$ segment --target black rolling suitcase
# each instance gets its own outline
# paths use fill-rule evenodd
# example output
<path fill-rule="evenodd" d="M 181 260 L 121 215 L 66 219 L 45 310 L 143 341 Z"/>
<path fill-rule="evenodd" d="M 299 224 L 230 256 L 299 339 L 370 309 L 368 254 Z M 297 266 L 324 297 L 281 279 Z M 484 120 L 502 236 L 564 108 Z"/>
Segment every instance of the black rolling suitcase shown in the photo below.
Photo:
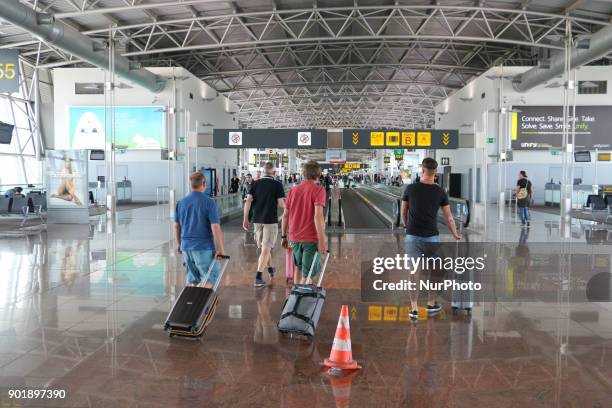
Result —
<path fill-rule="evenodd" d="M 277 325 L 279 332 L 286 334 L 295 334 L 310 337 L 314 336 L 316 329 L 326 297 L 326 290 L 321 285 L 329 257 L 328 251 L 323 264 L 317 285 L 294 284 L 286 301 L 283 307 L 280 319 Z M 319 253 L 317 252 L 313 260 L 308 276 L 310 278 L 314 269 L 314 265 Z"/>
<path fill-rule="evenodd" d="M 221 256 L 225 261 L 222 266 L 220 275 L 213 288 L 186 286 L 182 291 L 172 307 L 165 323 L 164 327 L 171 337 L 175 335 L 195 338 L 199 339 L 203 334 L 206 328 L 211 322 L 215 312 L 218 301 L 217 290 L 229 261 L 229 256 Z M 207 282 L 209 277 L 216 262 L 221 262 L 217 259 L 213 259 L 203 282 Z"/>

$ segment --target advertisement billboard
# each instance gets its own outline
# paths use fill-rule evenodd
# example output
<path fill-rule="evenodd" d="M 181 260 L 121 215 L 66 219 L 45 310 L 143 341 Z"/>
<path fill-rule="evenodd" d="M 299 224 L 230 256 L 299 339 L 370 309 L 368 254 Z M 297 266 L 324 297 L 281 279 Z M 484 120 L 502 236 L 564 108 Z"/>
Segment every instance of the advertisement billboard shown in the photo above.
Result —
<path fill-rule="evenodd" d="M 88 208 L 87 169 L 87 151 L 83 150 L 53 150 L 47 152 L 46 162 L 47 168 L 48 202 L 48 208 Z"/>
<path fill-rule="evenodd" d="M 129 149 L 160 149 L 165 147 L 165 122 L 163 108 L 152 106 L 145 107 L 141 106 L 117 106 L 115 110 L 115 146 L 125 146 Z M 69 146 L 73 149 L 105 149 L 106 132 L 104 125 L 105 109 L 101 106 L 74 106 L 68 108 L 69 134 L 70 141 Z M 107 124 L 106 129 L 110 129 L 110 111 L 107 111 Z"/>
<path fill-rule="evenodd" d="M 553 148 L 563 148 L 563 106 L 515 106 L 511 116 L 511 131 L 512 149 L 519 150 L 547 150 Z M 572 109 L 568 118 L 569 133 L 571 138 L 571 130 L 575 122 L 575 150 L 609 149 L 612 144 L 612 134 L 610 130 L 612 123 L 612 106 L 576 106 L 576 115 L 572 117 Z"/>

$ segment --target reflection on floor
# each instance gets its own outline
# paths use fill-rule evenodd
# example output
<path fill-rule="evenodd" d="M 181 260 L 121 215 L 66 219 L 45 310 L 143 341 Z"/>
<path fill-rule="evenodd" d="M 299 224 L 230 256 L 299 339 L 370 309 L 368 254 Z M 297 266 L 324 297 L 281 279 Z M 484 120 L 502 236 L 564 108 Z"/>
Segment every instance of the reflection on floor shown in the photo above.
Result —
<path fill-rule="evenodd" d="M 341 304 L 348 304 L 351 311 L 351 330 L 354 356 L 364 368 L 351 379 L 350 402 L 351 407 L 533 407 L 605 407 L 612 401 L 612 303 L 569 302 L 564 293 L 583 288 L 591 267 L 571 275 L 537 245 L 561 240 L 554 219 L 535 214 L 531 230 L 520 229 L 513 220 L 490 227 L 488 237 L 465 233 L 474 241 L 504 241 L 512 251 L 499 251 L 502 268 L 499 280 L 506 289 L 540 291 L 553 284 L 559 295 L 555 302 L 527 301 L 476 302 L 472 315 L 452 314 L 446 300 L 441 315 L 411 323 L 402 314 L 407 300 L 391 305 L 366 304 L 360 300 L 360 262 L 386 248 L 401 249 L 401 241 L 394 235 L 347 234 L 330 236 L 332 257 L 326 280 L 329 296 L 313 343 L 279 336 L 275 327 L 286 293 L 282 271 L 284 253 L 275 251 L 274 262 L 280 267 L 274 285 L 257 291 L 251 286 L 258 253 L 240 231 L 226 233 L 226 247 L 233 260 L 223 281 L 217 314 L 202 343 L 167 338 L 161 325 L 184 280 L 181 264 L 169 242 L 171 227 L 163 207 L 149 207 L 120 213 L 114 235 L 108 234 L 104 220 L 94 220 L 90 226 L 53 226 L 24 235 L 0 238 L 0 262 L 3 274 L 0 287 L 0 401 L 8 406 L 6 389 L 44 386 L 67 390 L 65 401 L 41 401 L 39 406 L 100 407 L 156 407 L 195 406 L 218 407 L 333 407 L 348 389 L 322 374 L 321 363 L 329 354 Z M 610 271 L 611 246 L 591 242 L 585 262 Z M 570 242 L 577 245 L 595 234 L 593 226 L 577 224 L 572 228 Z M 530 249 L 528 261 L 515 248 Z M 514 274 L 508 274 L 508 265 L 514 265 Z"/>

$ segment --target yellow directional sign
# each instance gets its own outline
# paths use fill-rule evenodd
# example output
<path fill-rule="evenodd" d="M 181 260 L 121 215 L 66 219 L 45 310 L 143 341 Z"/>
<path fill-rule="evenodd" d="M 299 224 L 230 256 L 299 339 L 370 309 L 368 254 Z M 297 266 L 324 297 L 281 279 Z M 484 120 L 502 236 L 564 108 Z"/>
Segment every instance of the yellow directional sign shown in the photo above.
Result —
<path fill-rule="evenodd" d="M 372 306 L 372 305 L 368 307 L 368 320 L 371 321 L 378 321 L 382 320 L 382 306 Z"/>
<path fill-rule="evenodd" d="M 401 133 L 402 137 L 402 146 L 415 146 L 416 139 L 415 136 L 415 132 L 403 132 Z"/>
<path fill-rule="evenodd" d="M 371 132 L 370 135 L 370 145 L 373 146 L 384 146 L 385 144 L 385 133 L 383 132 Z"/>
<path fill-rule="evenodd" d="M 398 132 L 387 132 L 386 135 L 386 146 L 399 146 L 400 144 L 400 133 Z"/>
<path fill-rule="evenodd" d="M 396 306 L 385 306 L 384 309 L 384 321 L 396 321 L 398 316 L 398 307 Z"/>
<path fill-rule="evenodd" d="M 442 136 L 442 142 L 445 146 L 449 144 L 450 142 L 450 137 L 449 133 L 443 133 Z"/>
<path fill-rule="evenodd" d="M 398 148 L 427 149 L 454 149 L 458 148 L 458 131 L 454 129 L 392 129 L 343 129 L 342 134 L 342 145 L 344 149 L 371 149 L 390 148 L 394 149 Z"/>
<path fill-rule="evenodd" d="M 417 135 L 417 145 L 420 146 L 431 146 L 431 132 L 418 132 Z"/>

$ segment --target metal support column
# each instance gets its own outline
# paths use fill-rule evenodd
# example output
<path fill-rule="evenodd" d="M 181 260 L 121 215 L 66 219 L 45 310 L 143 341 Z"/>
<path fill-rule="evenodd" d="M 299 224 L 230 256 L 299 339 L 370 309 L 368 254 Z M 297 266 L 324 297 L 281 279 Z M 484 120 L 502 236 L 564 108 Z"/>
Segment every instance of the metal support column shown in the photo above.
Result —
<path fill-rule="evenodd" d="M 498 89 L 498 102 L 497 106 L 498 116 L 497 153 L 497 169 L 498 209 L 498 222 L 503 223 L 505 216 L 505 191 L 504 187 L 505 183 L 505 162 L 503 158 L 505 155 L 505 146 L 504 131 L 506 115 L 506 109 L 503 102 L 503 66 L 500 66 L 499 70 Z"/>
<path fill-rule="evenodd" d="M 115 29 L 109 31 L 108 47 L 109 61 L 108 72 L 104 75 L 106 76 L 105 87 L 105 108 L 104 112 L 106 145 L 105 143 L 105 176 L 106 198 L 107 232 L 109 234 L 114 233 L 114 222 L 116 215 L 116 191 L 115 168 L 115 70 L 114 50 L 115 46 L 114 41 Z"/>
<path fill-rule="evenodd" d="M 560 196 L 561 221 L 562 225 L 571 221 L 572 195 L 573 183 L 571 179 L 574 145 L 572 140 L 570 140 L 570 133 L 569 126 L 574 127 L 574 122 L 572 118 L 571 125 L 569 120 L 570 110 L 570 97 L 574 92 L 575 84 L 571 74 L 571 49 L 572 45 L 571 22 L 568 18 L 566 21 L 565 40 L 565 49 L 564 53 L 565 57 L 564 83 L 563 102 L 563 126 L 562 157 L 562 182 Z M 575 106 L 575 98 L 573 98 Z"/>

